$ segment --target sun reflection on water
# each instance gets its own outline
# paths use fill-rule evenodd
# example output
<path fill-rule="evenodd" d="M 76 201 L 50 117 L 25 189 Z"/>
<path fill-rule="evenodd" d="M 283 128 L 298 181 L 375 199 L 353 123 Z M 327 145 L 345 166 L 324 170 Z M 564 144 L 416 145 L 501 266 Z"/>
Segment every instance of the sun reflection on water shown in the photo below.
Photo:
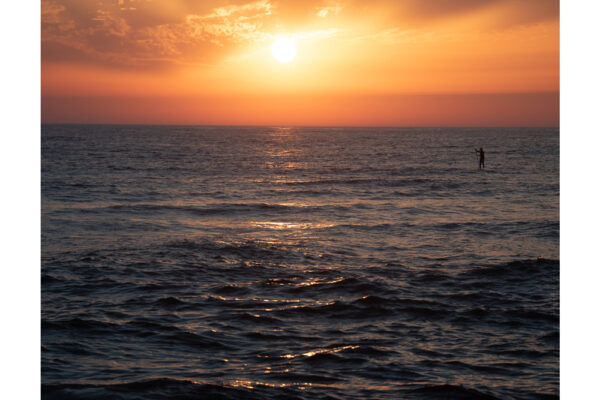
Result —
<path fill-rule="evenodd" d="M 309 382 L 303 382 L 281 383 L 275 384 L 261 381 L 243 380 L 232 380 L 225 385 L 234 388 L 238 388 L 253 389 L 261 387 L 268 388 L 288 388 L 293 387 L 294 389 L 305 390 L 313 386 L 313 384 Z"/>
<path fill-rule="evenodd" d="M 343 346 L 340 346 L 332 348 L 311 350 L 307 352 L 301 353 L 293 353 L 285 354 L 277 356 L 261 355 L 257 355 L 258 358 L 263 358 L 270 359 L 274 358 L 285 359 L 293 359 L 301 356 L 308 357 L 312 357 L 318 354 L 332 354 L 340 352 L 346 350 L 352 350 L 357 349 L 361 346 L 357 345 L 347 345 Z"/>
<path fill-rule="evenodd" d="M 252 224 L 257 227 L 262 228 L 277 230 L 298 230 L 317 229 L 333 227 L 336 225 L 332 223 L 313 223 L 305 222 L 301 223 L 297 222 L 289 222 L 267 221 L 253 221 Z"/>

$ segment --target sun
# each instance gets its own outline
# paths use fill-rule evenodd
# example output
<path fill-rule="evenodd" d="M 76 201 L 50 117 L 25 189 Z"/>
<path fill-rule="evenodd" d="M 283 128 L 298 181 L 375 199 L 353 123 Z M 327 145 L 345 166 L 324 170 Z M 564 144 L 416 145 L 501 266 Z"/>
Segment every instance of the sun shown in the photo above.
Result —
<path fill-rule="evenodd" d="M 293 39 L 286 37 L 280 37 L 271 47 L 273 57 L 278 61 L 282 63 L 287 63 L 295 59 L 296 55 L 296 43 Z"/>

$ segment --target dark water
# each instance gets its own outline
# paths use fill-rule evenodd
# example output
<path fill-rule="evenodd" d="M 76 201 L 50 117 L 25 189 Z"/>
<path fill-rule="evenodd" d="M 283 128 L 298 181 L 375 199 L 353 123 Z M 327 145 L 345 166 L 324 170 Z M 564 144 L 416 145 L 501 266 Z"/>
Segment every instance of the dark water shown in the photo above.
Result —
<path fill-rule="evenodd" d="M 247 399 L 306 399 L 479 398 L 530 399 L 559 397 L 559 134 L 557 129 L 405 129 L 58 126 L 42 126 L 42 397 L 50 399 Z M 474 147 L 486 150 L 486 171 L 478 171 Z"/>

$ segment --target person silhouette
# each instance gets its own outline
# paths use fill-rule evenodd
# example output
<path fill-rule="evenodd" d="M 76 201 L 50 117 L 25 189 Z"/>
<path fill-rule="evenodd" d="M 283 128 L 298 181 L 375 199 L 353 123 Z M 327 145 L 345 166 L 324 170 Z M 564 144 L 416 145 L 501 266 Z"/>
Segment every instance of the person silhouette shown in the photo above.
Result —
<path fill-rule="evenodd" d="M 479 156 L 479 169 L 485 168 L 484 161 L 485 158 L 483 148 L 478 149 L 480 150 L 475 149 L 476 154 L 480 155 Z"/>

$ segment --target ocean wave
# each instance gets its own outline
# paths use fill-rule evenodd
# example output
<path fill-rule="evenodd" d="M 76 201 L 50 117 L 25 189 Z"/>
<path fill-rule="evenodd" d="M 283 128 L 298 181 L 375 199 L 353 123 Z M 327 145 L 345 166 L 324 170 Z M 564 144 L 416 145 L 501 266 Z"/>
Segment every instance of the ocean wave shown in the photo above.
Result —
<path fill-rule="evenodd" d="M 280 308 L 273 311 L 277 315 L 283 318 L 290 318 L 296 315 L 311 316 L 318 318 L 327 318 L 352 320 L 357 319 L 390 318 L 397 315 L 403 315 L 412 318 L 445 318 L 448 314 L 449 307 L 444 304 L 439 302 L 414 299 L 385 298 L 379 296 L 369 295 L 357 299 L 348 301 L 340 300 L 336 300 L 322 304 L 312 305 L 296 305 Z"/>
<path fill-rule="evenodd" d="M 385 283 L 381 281 L 368 280 L 364 278 L 350 277 L 344 277 L 342 278 L 333 279 L 327 278 L 302 282 L 291 285 L 286 285 L 286 290 L 291 293 L 298 294 L 307 294 L 312 292 L 329 293 L 339 292 L 352 294 L 353 293 L 369 293 L 385 291 L 386 287 Z"/>
<path fill-rule="evenodd" d="M 496 375 L 509 375 L 513 372 L 511 370 L 500 365 L 487 365 L 475 364 L 453 360 L 445 363 L 447 365 L 451 368 L 462 368 L 474 371 L 480 373 Z"/>
<path fill-rule="evenodd" d="M 534 274 L 549 274 L 556 277 L 559 270 L 560 264 L 559 260 L 539 258 L 535 259 L 517 260 L 502 264 L 483 266 L 476 266 L 463 273 L 463 276 L 483 277 L 494 276 L 505 276 L 514 275 L 528 277 Z"/>
<path fill-rule="evenodd" d="M 178 344 L 198 349 L 218 350 L 232 348 L 221 340 L 201 334 L 188 331 L 178 330 L 170 334 L 163 334 L 156 339 L 170 346 L 174 346 Z"/>
<path fill-rule="evenodd" d="M 248 322 L 254 324 L 262 324 L 282 326 L 283 321 L 279 319 L 272 316 L 261 315 L 259 314 L 254 314 L 247 312 L 232 316 L 232 320 L 235 321 Z"/>
<path fill-rule="evenodd" d="M 299 180 L 289 180 L 281 182 L 283 185 L 292 186 L 347 185 L 357 185 L 392 188 L 397 187 L 418 187 L 422 185 L 428 189 L 432 190 L 449 189 L 456 189 L 463 185 L 462 183 L 453 181 L 445 181 L 434 178 L 426 177 L 417 177 L 413 178 L 338 178 L 311 179 Z"/>
<path fill-rule="evenodd" d="M 170 249 L 178 249 L 206 255 L 214 258 L 220 256 L 234 256 L 244 260 L 266 259 L 269 260 L 289 260 L 301 255 L 294 250 L 284 246 L 252 240 L 236 241 L 224 241 L 202 240 L 197 241 L 185 239 L 183 240 L 169 241 L 163 245 Z"/>
<path fill-rule="evenodd" d="M 242 334 L 243 336 L 251 340 L 255 340 L 267 342 L 275 341 L 278 342 L 294 341 L 297 342 L 308 342 L 319 341 L 320 339 L 315 337 L 298 335 L 296 334 L 290 334 L 283 331 L 275 333 L 267 333 L 264 331 L 253 331 Z"/>
<path fill-rule="evenodd" d="M 49 274 L 42 274 L 41 277 L 41 283 L 42 285 L 60 283 L 66 281 L 53 275 Z"/>
<path fill-rule="evenodd" d="M 149 345 L 153 343 L 168 345 L 173 347 L 184 346 L 198 349 L 219 350 L 231 347 L 221 339 L 209 334 L 187 331 L 166 323 L 158 323 L 152 320 L 139 319 L 121 323 L 114 323 L 88 319 L 74 318 L 61 321 L 49 321 L 42 318 L 42 328 L 46 335 L 55 334 L 59 332 L 67 335 L 70 339 L 66 342 L 59 342 L 77 349 L 78 343 L 71 338 L 74 332 L 80 337 L 88 336 L 95 337 L 104 337 L 111 336 L 124 338 L 129 337 L 143 338 Z"/>
<path fill-rule="evenodd" d="M 271 399 L 289 392 L 289 390 L 279 390 L 266 387 L 260 387 L 253 389 L 221 384 L 198 383 L 191 380 L 164 378 L 157 378 L 124 383 L 102 384 L 42 384 L 42 399 L 49 400 L 101 399 L 130 400 L 144 398 L 189 400 L 198 399 L 246 400 L 265 399 Z"/>
<path fill-rule="evenodd" d="M 191 214 L 198 216 L 213 216 L 238 214 L 242 215 L 246 215 L 254 213 L 260 213 L 271 212 L 279 214 L 310 214 L 322 212 L 348 212 L 358 205 L 349 206 L 334 204 L 320 204 L 316 205 L 306 204 L 257 203 L 226 203 L 199 205 L 176 205 L 165 203 L 135 203 L 133 204 L 115 204 L 106 206 L 94 207 L 71 207 L 66 211 L 71 212 L 76 211 L 83 214 L 94 214 L 121 213 L 129 215 L 141 215 L 148 214 L 155 216 L 159 213 L 170 213 L 175 212 Z M 52 212 L 58 212 L 61 210 L 55 210 Z"/>
<path fill-rule="evenodd" d="M 110 322 L 84 318 L 77 317 L 73 318 L 56 320 L 51 320 L 43 318 L 41 320 L 41 326 L 43 330 L 61 330 L 66 331 L 70 330 L 84 332 L 92 334 L 101 334 L 109 332 L 114 332 L 114 329 L 118 327 L 118 324 Z"/>
<path fill-rule="evenodd" d="M 215 288 L 211 291 L 214 293 L 220 295 L 242 295 L 246 294 L 250 291 L 247 287 L 243 287 L 235 285 L 226 284 Z"/>
<path fill-rule="evenodd" d="M 447 384 L 443 385 L 434 385 L 421 387 L 413 390 L 410 394 L 408 398 L 412 398 L 440 400 L 499 400 L 499 398 L 471 388 L 467 388 L 460 385 L 454 385 Z"/>
<path fill-rule="evenodd" d="M 265 306 L 265 303 L 261 299 L 247 298 L 227 298 L 220 296 L 216 296 L 208 295 L 205 299 L 205 304 L 211 306 L 228 308 L 237 309 L 259 309 Z"/>
<path fill-rule="evenodd" d="M 161 298 L 154 303 L 160 306 L 171 307 L 173 307 L 187 304 L 186 302 L 176 297 L 170 296 L 169 297 Z"/>
<path fill-rule="evenodd" d="M 276 310 L 273 312 L 285 319 L 296 316 L 311 316 L 315 318 L 352 319 L 368 319 L 380 316 L 390 316 L 391 310 L 378 306 L 367 307 L 354 305 L 350 303 L 342 301 L 334 301 L 322 305 L 312 306 L 306 305 L 294 306 Z"/>

